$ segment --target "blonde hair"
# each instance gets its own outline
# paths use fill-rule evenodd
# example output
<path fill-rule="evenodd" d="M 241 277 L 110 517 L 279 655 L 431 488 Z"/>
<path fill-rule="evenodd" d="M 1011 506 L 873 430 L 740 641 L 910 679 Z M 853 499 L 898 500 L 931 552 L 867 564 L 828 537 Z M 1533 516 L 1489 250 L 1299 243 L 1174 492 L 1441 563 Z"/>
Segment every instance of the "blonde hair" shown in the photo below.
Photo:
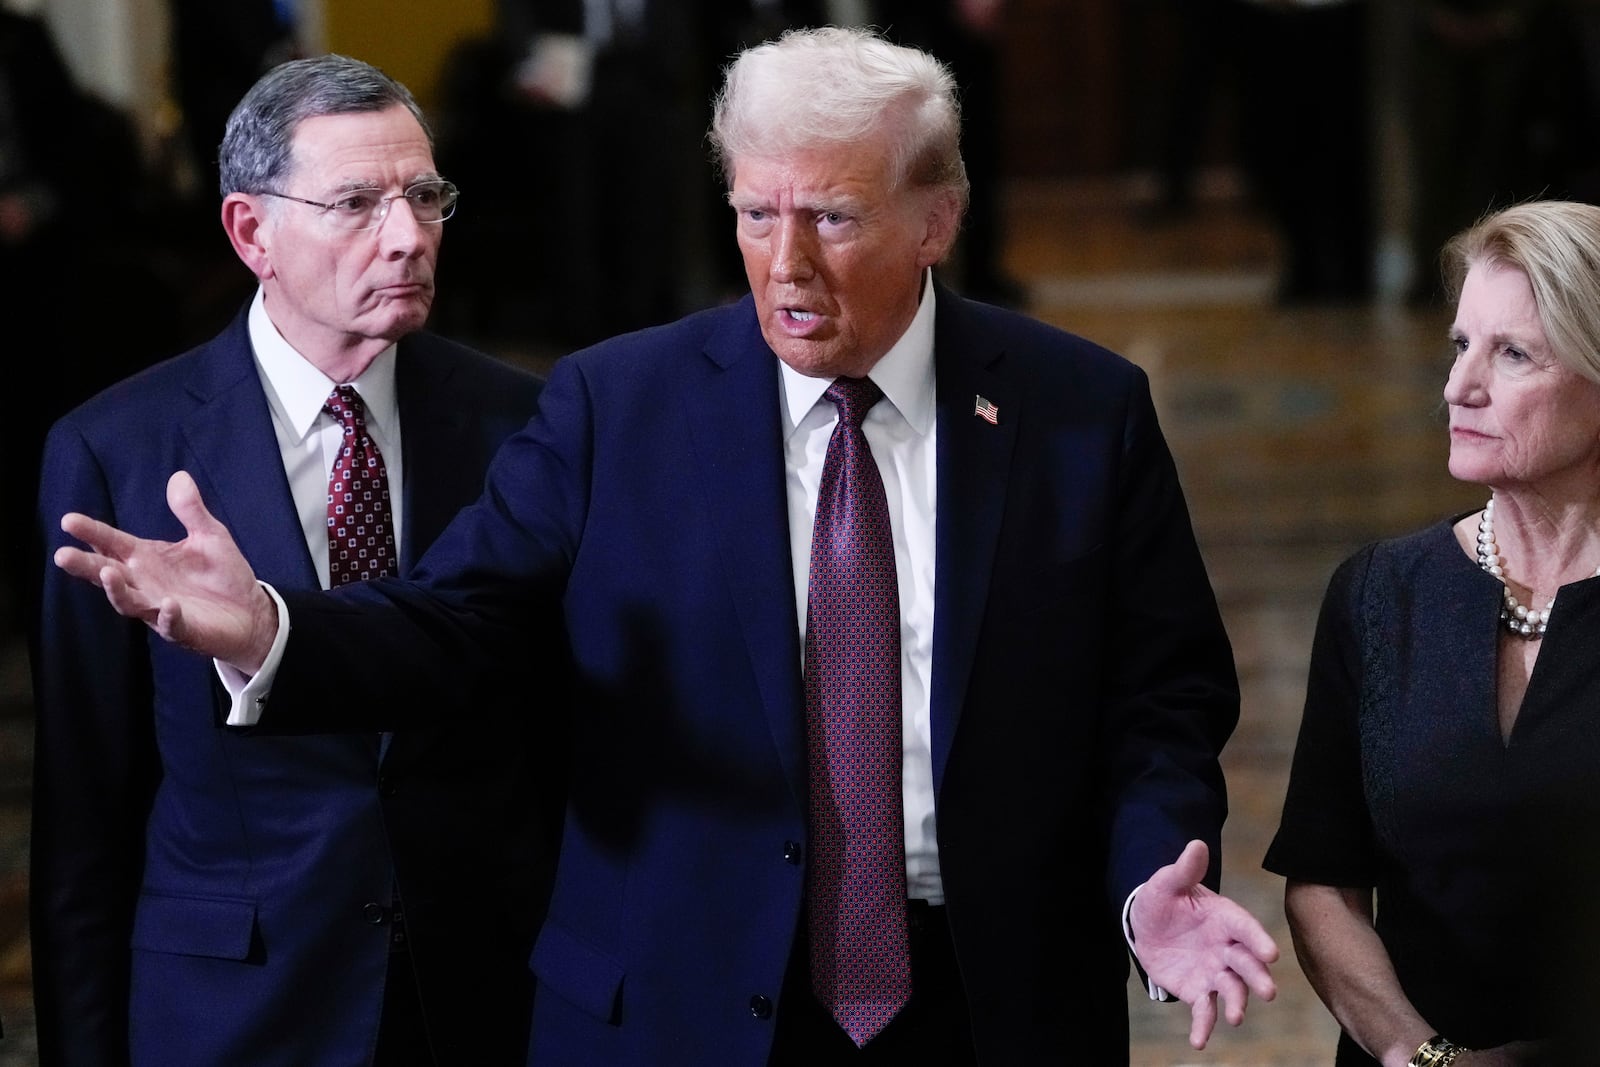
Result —
<path fill-rule="evenodd" d="M 1468 271 L 1478 264 L 1520 269 L 1529 280 L 1541 325 L 1557 360 L 1574 372 L 1600 384 L 1600 207 L 1584 203 L 1548 200 L 1523 203 L 1488 214 L 1446 244 L 1440 257 L 1451 302 L 1458 301 Z"/>

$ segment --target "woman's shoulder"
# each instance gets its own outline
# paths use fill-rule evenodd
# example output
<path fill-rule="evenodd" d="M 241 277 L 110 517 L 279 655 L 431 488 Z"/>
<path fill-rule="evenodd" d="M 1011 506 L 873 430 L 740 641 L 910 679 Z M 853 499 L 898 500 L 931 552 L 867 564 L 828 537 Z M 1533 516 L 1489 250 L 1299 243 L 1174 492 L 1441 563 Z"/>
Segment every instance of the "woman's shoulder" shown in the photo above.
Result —
<path fill-rule="evenodd" d="M 1448 582 L 1452 575 L 1475 573 L 1476 565 L 1465 553 L 1455 535 L 1455 524 L 1471 513 L 1462 512 L 1407 533 L 1367 543 L 1342 561 L 1330 581 L 1330 595 L 1359 596 L 1359 591 L 1376 579 L 1384 588 L 1405 587 L 1422 577 L 1431 582 Z"/>
<path fill-rule="evenodd" d="M 1471 512 L 1462 512 L 1439 520 L 1429 525 L 1405 534 L 1374 542 L 1371 547 L 1375 556 L 1380 556 L 1401 564 L 1434 556 L 1446 550 L 1462 552 L 1454 532 L 1456 525 Z"/>

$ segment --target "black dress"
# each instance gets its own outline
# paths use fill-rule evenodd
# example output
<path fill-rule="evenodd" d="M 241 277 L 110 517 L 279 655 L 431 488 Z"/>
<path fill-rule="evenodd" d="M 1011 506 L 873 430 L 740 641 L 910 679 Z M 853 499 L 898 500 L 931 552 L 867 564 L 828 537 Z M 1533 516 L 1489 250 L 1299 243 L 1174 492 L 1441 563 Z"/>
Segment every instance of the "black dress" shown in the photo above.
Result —
<path fill-rule="evenodd" d="M 1376 891 L 1376 926 L 1406 993 L 1427 1022 L 1454 1042 L 1477 1048 L 1550 1035 L 1592 1009 L 1595 905 L 1587 899 L 1596 867 L 1595 793 L 1600 782 L 1600 581 L 1589 579 L 1561 588 L 1511 739 L 1501 741 L 1495 681 L 1502 586 L 1462 551 L 1447 521 L 1410 536 L 1368 546 L 1337 568 L 1324 601 L 1314 643 L 1306 702 L 1280 829 L 1263 862 L 1266 869 L 1296 880 Z M 1341 1035 L 1337 1065 L 1374 1064 L 1347 1035 Z"/>

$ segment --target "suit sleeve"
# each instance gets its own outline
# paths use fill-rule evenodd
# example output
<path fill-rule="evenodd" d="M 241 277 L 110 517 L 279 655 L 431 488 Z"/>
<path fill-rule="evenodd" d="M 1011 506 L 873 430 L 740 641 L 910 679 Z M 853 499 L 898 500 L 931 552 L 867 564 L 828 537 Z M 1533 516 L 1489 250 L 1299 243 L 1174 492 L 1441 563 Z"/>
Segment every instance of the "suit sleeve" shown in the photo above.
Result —
<path fill-rule="evenodd" d="M 498 675 L 508 662 L 537 674 L 532 654 L 560 656 L 565 647 L 561 615 L 562 598 L 581 535 L 589 499 L 591 407 L 582 375 L 571 356 L 561 362 L 542 391 L 539 416 L 502 446 L 490 466 L 483 495 L 456 517 L 422 558 L 410 580 L 386 579 L 349 585 L 333 593 L 280 591 L 288 608 L 290 632 L 258 729 L 278 733 L 325 732 L 348 729 L 397 729 L 427 724 L 440 707 L 474 707 L 470 688 Z M 349 682 L 367 698 L 334 706 L 315 698 L 322 683 L 321 649 L 346 648 Z"/>
<path fill-rule="evenodd" d="M 140 883 L 144 825 L 159 772 L 155 750 L 149 659 L 142 625 L 116 616 L 96 587 L 70 577 L 50 563 L 50 555 L 65 539 L 58 526 L 60 515 L 73 509 L 118 523 L 104 473 L 88 445 L 69 423 L 60 423 L 47 437 L 38 512 L 45 546 L 41 617 L 33 647 L 36 724 L 31 856 L 31 928 L 34 984 L 41 1065 L 107 1067 L 128 1063 L 128 1013 L 131 923 Z"/>
<path fill-rule="evenodd" d="M 1106 613 L 1114 659 L 1109 665 L 1101 731 L 1104 778 L 1101 791 L 1109 828 L 1109 899 L 1119 904 L 1158 868 L 1175 861 L 1189 839 L 1206 841 L 1213 857 L 1207 881 L 1214 889 L 1219 882 L 1221 829 L 1228 807 L 1219 753 L 1239 719 L 1239 693 L 1232 652 L 1195 538 L 1173 458 L 1159 428 L 1143 373 L 1129 397 L 1112 532 L 1112 577 Z"/>

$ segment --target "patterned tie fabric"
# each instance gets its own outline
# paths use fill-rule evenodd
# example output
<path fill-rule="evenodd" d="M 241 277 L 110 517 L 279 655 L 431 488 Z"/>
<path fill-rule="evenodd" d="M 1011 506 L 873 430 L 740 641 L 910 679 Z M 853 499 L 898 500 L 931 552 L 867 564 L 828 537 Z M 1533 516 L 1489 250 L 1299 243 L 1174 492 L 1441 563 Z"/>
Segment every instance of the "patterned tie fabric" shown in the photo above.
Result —
<path fill-rule="evenodd" d="M 330 471 L 327 513 L 331 588 L 396 572 L 397 564 L 386 469 L 381 454 L 365 428 L 362 399 L 351 385 L 339 385 L 325 403 L 324 408 L 343 425 L 343 441 Z"/>
<path fill-rule="evenodd" d="M 911 988 L 901 784 L 902 730 L 900 620 L 894 552 L 884 486 L 860 425 L 882 393 L 869 379 L 840 378 L 824 394 L 840 412 L 825 458 L 816 511 L 810 563 L 804 665 L 810 781 L 810 855 L 806 885 L 813 992 L 859 1047 L 879 1033 L 909 999 Z"/>

